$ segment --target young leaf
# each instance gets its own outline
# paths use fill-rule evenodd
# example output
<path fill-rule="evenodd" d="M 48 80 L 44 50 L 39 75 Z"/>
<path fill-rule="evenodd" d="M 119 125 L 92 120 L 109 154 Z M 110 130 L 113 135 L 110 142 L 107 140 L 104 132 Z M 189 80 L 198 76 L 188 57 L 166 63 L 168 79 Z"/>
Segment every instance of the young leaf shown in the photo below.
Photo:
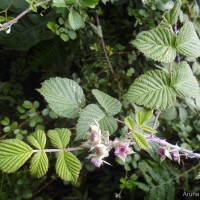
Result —
<path fill-rule="evenodd" d="M 147 125 L 143 124 L 141 127 L 144 131 L 152 133 L 157 133 L 157 131 L 151 127 Z"/>
<path fill-rule="evenodd" d="M 32 157 L 30 165 L 30 171 L 32 175 L 38 178 L 39 178 L 45 175 L 48 169 L 48 159 L 46 153 L 44 151 L 40 151 L 38 152 Z"/>
<path fill-rule="evenodd" d="M 48 80 L 43 83 L 41 89 L 37 89 L 44 97 L 49 104 L 50 107 L 54 112 L 62 117 L 70 118 L 70 119 L 78 117 L 80 109 L 85 106 L 85 97 L 83 93 L 82 88 L 74 81 L 66 78 L 62 78 L 56 77 L 57 78 L 52 78 Z"/>
<path fill-rule="evenodd" d="M 188 62 L 181 62 L 181 63 L 177 65 L 172 75 L 171 82 L 171 83 L 177 94 L 179 96 L 183 98 L 184 97 L 189 97 L 196 98 L 200 97 L 200 94 L 199 85 L 195 77 L 192 72 L 192 71 L 187 63 Z"/>
<path fill-rule="evenodd" d="M 176 48 L 178 52 L 186 56 L 195 57 L 199 57 L 200 55 L 200 41 L 196 33 L 194 26 L 192 22 L 188 22 L 183 25 L 183 26 L 180 30 L 180 31 L 177 37 L 176 44 Z"/>
<path fill-rule="evenodd" d="M 102 134 L 104 131 L 108 131 L 110 134 L 116 131 L 118 126 L 117 127 L 117 123 L 113 117 L 109 115 L 106 115 L 98 106 L 94 104 L 91 104 L 87 106 L 86 107 L 80 114 L 80 117 L 79 117 L 76 129 L 77 135 L 76 140 L 89 138 L 88 137 L 88 132 L 90 125 L 94 124 L 95 122 L 95 120 L 99 123 Z"/>
<path fill-rule="evenodd" d="M 139 126 L 141 126 L 150 119 L 153 113 L 153 110 L 145 109 L 140 112 L 137 112 L 136 115 L 136 121 Z"/>
<path fill-rule="evenodd" d="M 48 133 L 48 137 L 49 137 L 52 144 L 55 148 L 64 149 L 68 144 L 70 139 L 71 133 L 69 129 L 63 129 L 65 128 L 61 129 L 57 128 L 53 130 L 49 130 Z"/>
<path fill-rule="evenodd" d="M 163 18 L 164 18 L 162 22 L 160 23 L 163 24 L 167 24 L 172 25 L 176 23 L 177 22 L 180 11 L 181 4 L 181 0 L 176 0 L 175 5 L 174 3 L 174 7 L 164 14 Z"/>
<path fill-rule="evenodd" d="M 95 97 L 99 103 L 105 110 L 107 114 L 111 115 L 115 115 L 120 112 L 121 108 L 121 103 L 116 99 L 96 89 L 94 89 L 93 88 L 92 93 Z"/>
<path fill-rule="evenodd" d="M 16 171 L 29 159 L 32 154 L 32 148 L 25 143 L 17 139 L 8 139 L 0 142 L 0 169 L 4 171 L 4 172 L 11 173 Z"/>
<path fill-rule="evenodd" d="M 34 133 L 27 137 L 27 139 L 32 145 L 38 149 L 43 150 L 45 148 L 46 142 L 46 136 L 44 132 L 45 131 L 39 130 L 38 131 Z"/>
<path fill-rule="evenodd" d="M 170 30 L 169 29 L 160 27 L 161 28 L 156 28 L 150 31 L 146 31 L 139 34 L 134 41 L 130 42 L 134 45 L 146 56 L 156 61 L 164 62 L 169 63 L 173 61 L 175 59 L 176 55 L 175 43 L 176 37 L 174 33 Z"/>
<path fill-rule="evenodd" d="M 140 148 L 145 149 L 149 148 L 149 146 L 145 137 L 142 135 L 136 132 L 134 132 L 133 135 L 134 139 L 136 143 Z"/>
<path fill-rule="evenodd" d="M 125 96 L 126 99 L 130 100 L 130 101 L 139 105 L 143 105 L 148 108 L 155 109 L 165 109 L 170 107 L 174 104 L 176 97 L 175 91 L 170 86 L 170 79 L 168 74 L 163 71 L 159 70 L 151 70 L 137 78 L 133 84 L 130 87 L 126 95 Z"/>
<path fill-rule="evenodd" d="M 76 30 L 81 28 L 82 26 L 83 28 L 84 23 L 82 18 L 80 14 L 76 12 L 72 11 L 69 13 L 69 18 L 68 16 L 69 20 L 69 23 L 73 30 Z"/>
<path fill-rule="evenodd" d="M 134 131 L 134 122 L 132 118 L 130 117 L 126 117 L 124 121 L 125 125 L 131 130 Z"/>
<path fill-rule="evenodd" d="M 62 151 L 63 152 L 59 152 L 58 155 L 56 163 L 56 173 L 64 180 L 71 181 L 75 182 L 77 179 L 78 178 L 81 167 L 81 164 L 79 160 L 70 152 Z"/>

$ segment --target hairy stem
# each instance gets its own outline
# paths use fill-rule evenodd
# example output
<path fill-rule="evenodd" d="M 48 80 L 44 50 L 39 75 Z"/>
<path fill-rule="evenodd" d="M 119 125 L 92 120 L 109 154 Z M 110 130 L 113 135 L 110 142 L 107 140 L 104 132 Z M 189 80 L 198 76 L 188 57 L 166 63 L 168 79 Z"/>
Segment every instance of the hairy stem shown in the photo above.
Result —
<path fill-rule="evenodd" d="M 18 22 L 18 20 L 28 13 L 29 12 L 31 11 L 31 7 L 30 7 L 24 11 L 12 20 L 8 22 L 7 22 L 0 26 L 0 31 L 4 30 L 14 24 Z M 45 0 L 47 1 L 40 2 L 35 4 L 35 7 L 38 7 L 46 4 L 50 2 L 52 0 Z"/>

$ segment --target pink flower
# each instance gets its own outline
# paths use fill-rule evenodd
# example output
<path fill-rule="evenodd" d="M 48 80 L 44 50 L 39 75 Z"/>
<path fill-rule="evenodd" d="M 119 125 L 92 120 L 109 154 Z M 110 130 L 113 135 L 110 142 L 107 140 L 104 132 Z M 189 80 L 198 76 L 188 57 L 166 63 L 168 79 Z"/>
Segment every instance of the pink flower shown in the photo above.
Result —
<path fill-rule="evenodd" d="M 134 152 L 133 150 L 129 148 L 129 144 L 131 143 L 128 142 L 121 142 L 117 144 L 115 148 L 115 152 L 114 152 L 116 156 L 117 156 L 125 162 L 125 159 L 127 155 L 135 153 Z"/>
<path fill-rule="evenodd" d="M 161 145 L 158 149 L 158 154 L 159 154 L 161 158 L 161 162 L 162 161 L 167 157 L 171 159 L 171 156 L 168 149 L 166 147 L 162 146 Z"/>
<path fill-rule="evenodd" d="M 171 155 L 174 161 L 178 161 L 179 165 L 180 163 L 180 156 L 178 151 L 173 151 L 172 150 Z"/>
<path fill-rule="evenodd" d="M 95 121 L 96 124 L 94 125 L 90 125 L 90 130 L 89 128 L 90 136 L 90 142 L 93 143 L 98 144 L 96 143 L 101 143 L 101 131 L 98 123 Z"/>
<path fill-rule="evenodd" d="M 98 168 L 101 168 L 99 167 L 103 164 L 103 160 L 97 157 L 93 157 L 91 160 L 92 165 Z"/>

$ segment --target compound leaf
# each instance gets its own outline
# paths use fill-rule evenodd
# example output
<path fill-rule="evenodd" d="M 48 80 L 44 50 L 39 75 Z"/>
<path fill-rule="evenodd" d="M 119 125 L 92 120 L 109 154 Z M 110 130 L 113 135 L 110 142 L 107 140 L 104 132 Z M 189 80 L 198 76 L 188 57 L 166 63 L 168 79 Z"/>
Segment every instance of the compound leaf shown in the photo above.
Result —
<path fill-rule="evenodd" d="M 133 135 L 134 139 L 136 143 L 140 148 L 145 149 L 149 148 L 149 146 L 145 137 L 142 135 L 136 132 L 134 132 Z"/>
<path fill-rule="evenodd" d="M 81 167 L 81 164 L 79 160 L 70 152 L 62 151 L 63 152 L 59 152 L 58 155 L 56 163 L 56 173 L 64 180 L 71 181 L 75 182 L 77 179 L 78 178 Z"/>
<path fill-rule="evenodd" d="M 32 148 L 22 141 L 21 141 L 17 139 L 8 139 L 0 142 L 0 169 L 5 172 L 10 173 L 17 171 L 30 157 L 32 154 Z"/>
<path fill-rule="evenodd" d="M 40 151 L 38 152 L 32 157 L 30 165 L 30 171 L 32 175 L 38 178 L 39 178 L 45 175 L 48 169 L 48 159 L 46 153 L 44 151 Z"/>
<path fill-rule="evenodd" d="M 196 98 L 200 97 L 200 93 L 198 81 L 197 81 L 195 76 L 193 75 L 192 71 L 187 63 L 188 62 L 183 62 L 179 64 L 178 64 L 175 69 L 172 75 L 171 83 L 177 94 L 179 96 L 183 98 L 184 97 L 189 97 Z"/>
<path fill-rule="evenodd" d="M 107 114 L 111 115 L 115 115 L 120 112 L 121 108 L 121 103 L 116 99 L 96 89 L 93 89 L 92 92 L 95 97 L 99 103 L 105 110 Z"/>
<path fill-rule="evenodd" d="M 34 133 L 27 137 L 28 141 L 35 147 L 38 149 L 43 150 L 45 148 L 46 142 L 46 136 L 44 132 L 45 131 L 39 130 L 38 131 Z"/>
<path fill-rule="evenodd" d="M 53 130 L 49 130 L 48 133 L 48 137 L 49 137 L 52 144 L 55 148 L 64 149 L 68 144 L 70 139 L 71 133 L 69 129 L 65 129 L 63 128 L 61 129 L 57 128 Z"/>
<path fill-rule="evenodd" d="M 196 33 L 194 26 L 192 22 L 188 22 L 183 25 L 183 26 L 180 30 L 180 31 L 177 37 L 176 44 L 176 48 L 178 52 L 186 56 L 195 57 L 199 57 L 200 55 L 200 41 Z"/>
<path fill-rule="evenodd" d="M 162 110 L 171 107 L 174 103 L 176 98 L 176 94 L 173 88 L 170 87 L 170 79 L 169 75 L 165 72 L 160 70 L 151 70 L 137 78 L 133 84 L 130 87 L 126 95 L 125 96 L 126 99 L 130 100 L 130 101 L 139 105 L 143 105 L 148 108 L 155 109 L 160 109 Z"/>
<path fill-rule="evenodd" d="M 164 62 L 168 63 L 172 62 L 175 58 L 176 56 L 176 52 L 175 45 L 176 37 L 174 33 L 170 30 L 166 28 L 159 27 L 154 29 L 150 31 L 141 32 L 136 38 L 137 39 L 131 42 L 131 43 L 137 47 L 144 55 L 156 61 Z"/>
<path fill-rule="evenodd" d="M 75 118 L 79 116 L 79 112 L 82 107 L 84 107 L 85 103 L 85 97 L 83 93 L 82 89 L 75 81 L 65 78 L 56 77 L 45 81 L 42 85 L 41 89 L 37 89 L 44 97 L 49 104 L 50 107 L 54 112 L 62 117 L 71 118 L 69 119 Z"/>

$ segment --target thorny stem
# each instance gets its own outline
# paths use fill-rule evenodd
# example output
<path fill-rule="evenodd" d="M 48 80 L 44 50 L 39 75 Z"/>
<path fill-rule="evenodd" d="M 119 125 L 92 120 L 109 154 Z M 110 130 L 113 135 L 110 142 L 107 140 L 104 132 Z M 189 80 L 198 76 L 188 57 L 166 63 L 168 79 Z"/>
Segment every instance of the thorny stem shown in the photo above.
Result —
<path fill-rule="evenodd" d="M 31 7 L 30 7 L 24 11 L 15 18 L 12 20 L 8 22 L 7 22 L 0 26 L 0 31 L 4 30 L 14 24 L 18 22 L 18 20 L 28 13 L 29 12 L 31 11 Z M 35 4 L 35 7 L 40 7 L 38 6 L 44 5 L 50 2 L 52 0 L 45 0 L 47 1 L 40 2 Z"/>

